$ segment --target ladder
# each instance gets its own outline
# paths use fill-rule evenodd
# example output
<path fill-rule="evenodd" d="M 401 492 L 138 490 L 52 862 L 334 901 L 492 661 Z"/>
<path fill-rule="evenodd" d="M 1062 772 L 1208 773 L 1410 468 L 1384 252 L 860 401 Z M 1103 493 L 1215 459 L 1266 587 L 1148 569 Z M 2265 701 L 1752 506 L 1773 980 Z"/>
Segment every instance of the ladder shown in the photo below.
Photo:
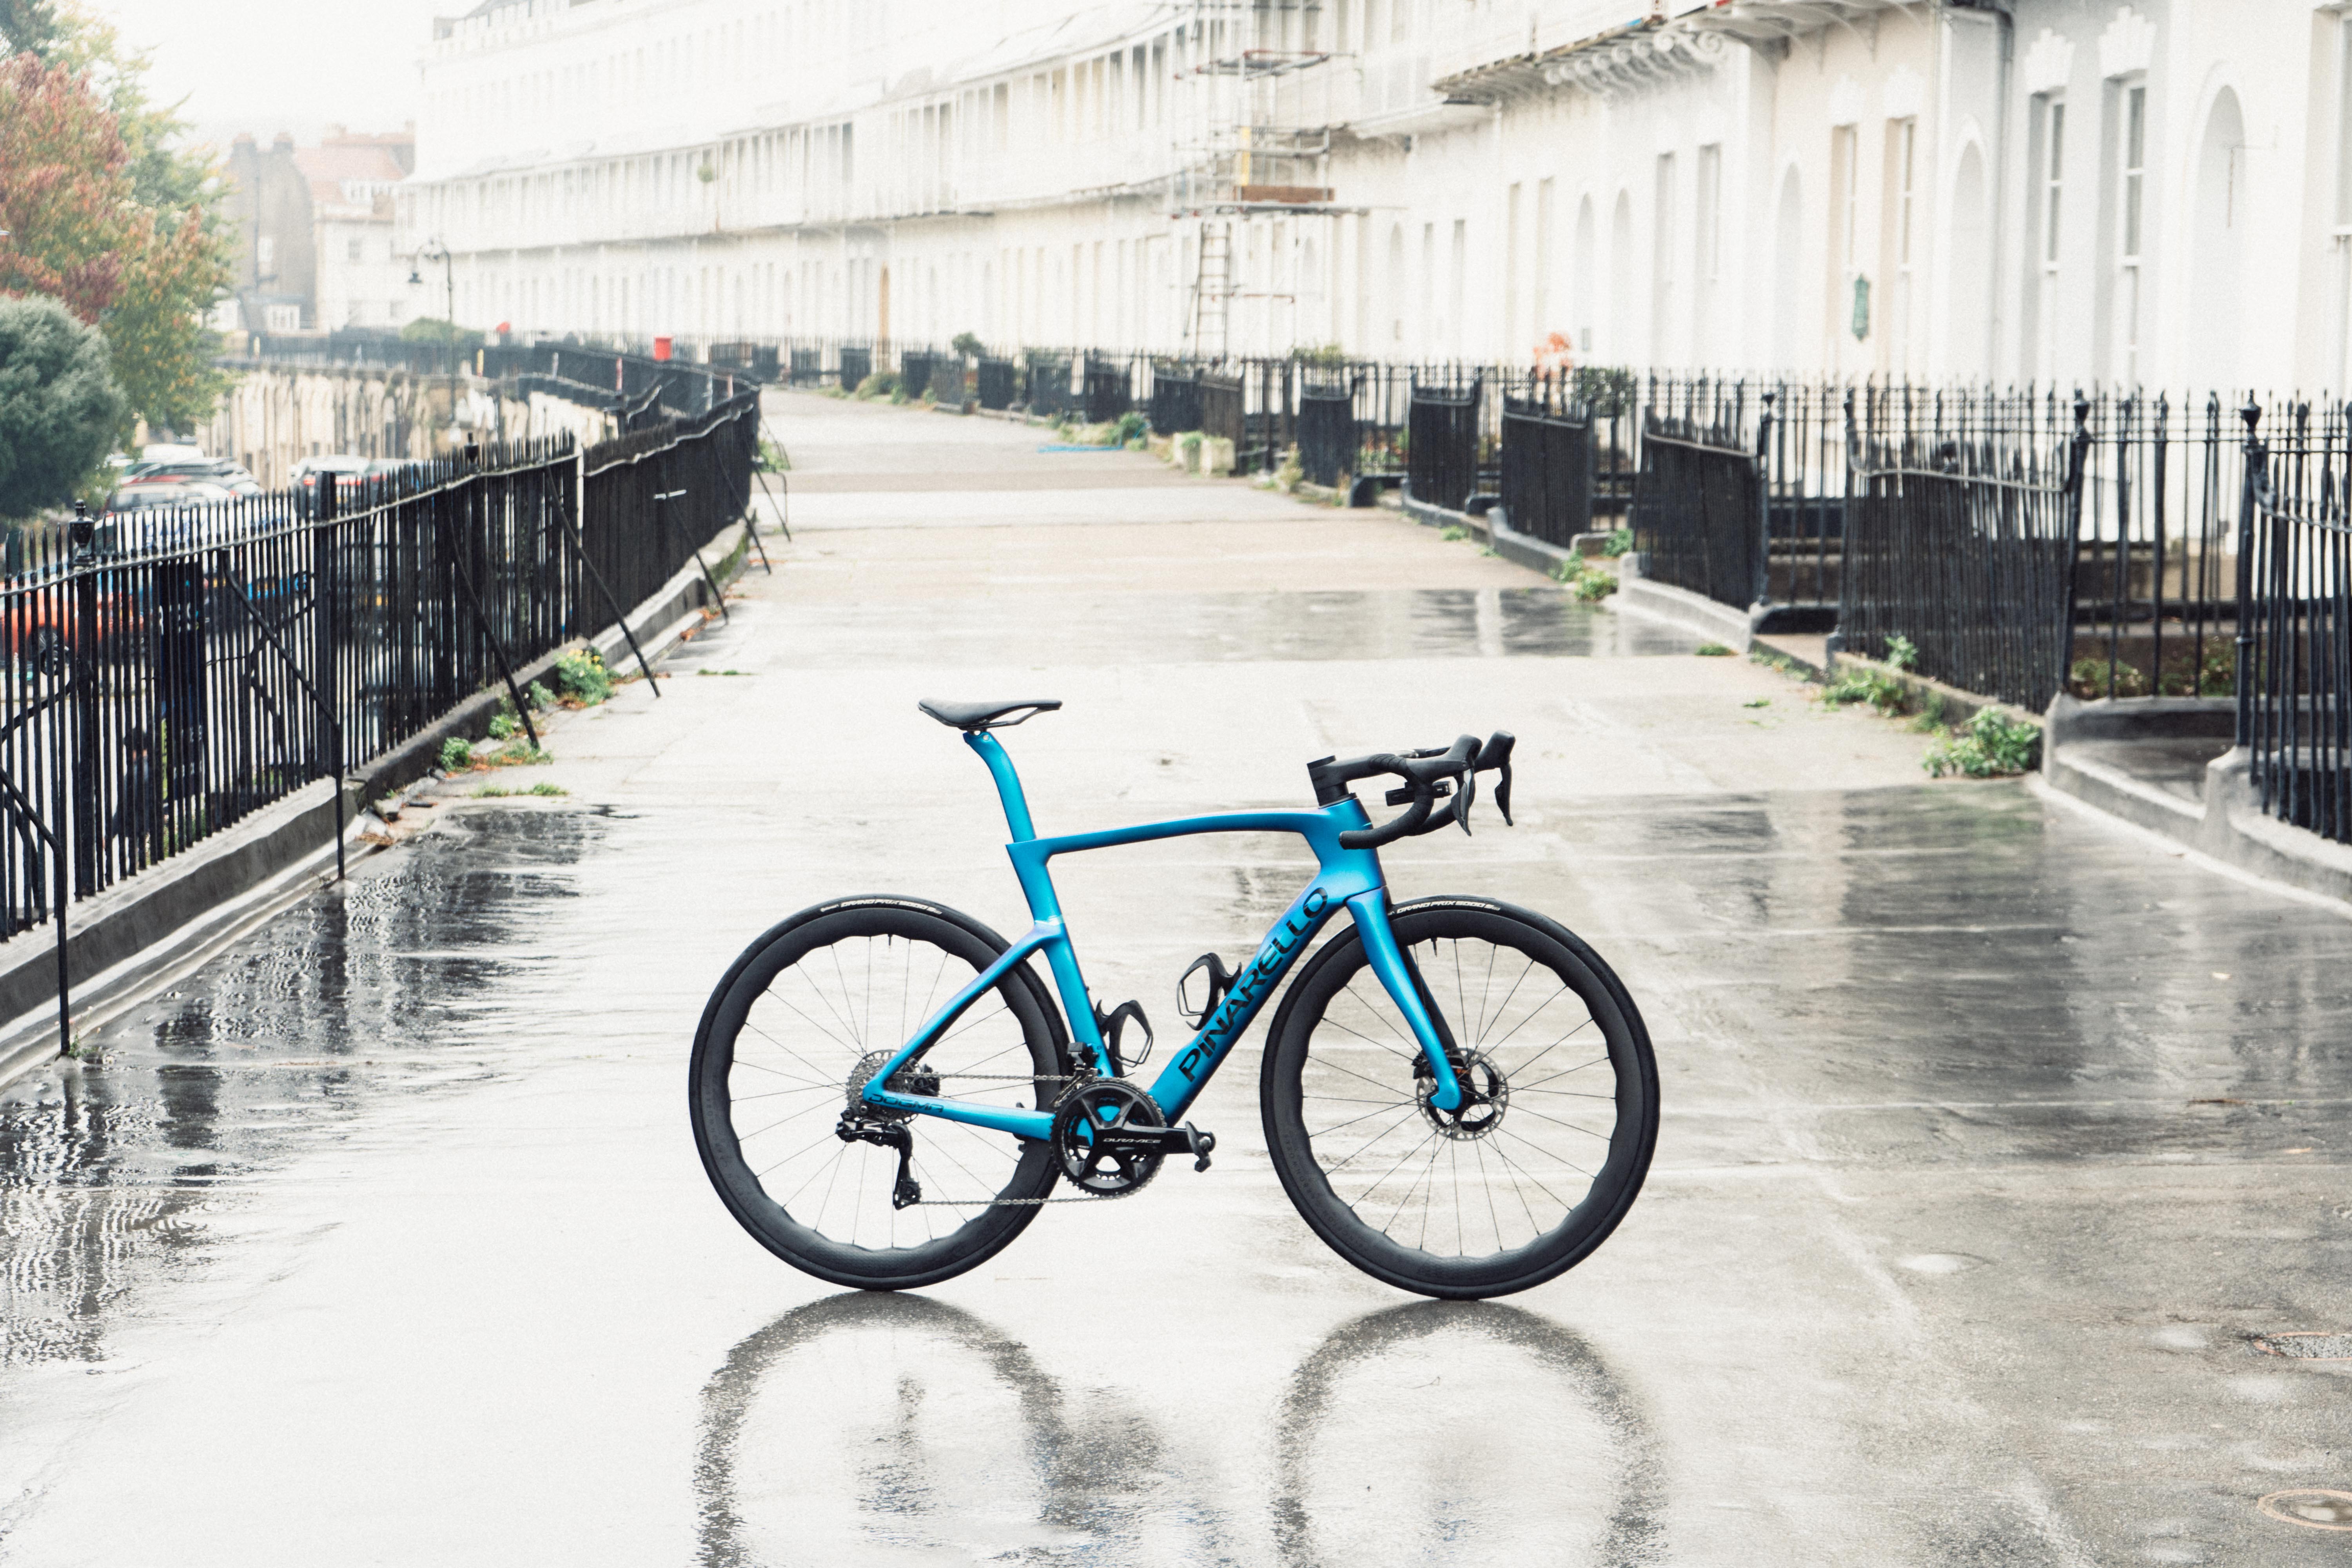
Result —
<path fill-rule="evenodd" d="M 1221 363 L 1226 355 L 1228 310 L 1233 292 L 1231 222 L 1212 220 L 1202 223 L 1197 267 L 1193 286 L 1189 338 L 1192 353 L 1197 357 Z"/>

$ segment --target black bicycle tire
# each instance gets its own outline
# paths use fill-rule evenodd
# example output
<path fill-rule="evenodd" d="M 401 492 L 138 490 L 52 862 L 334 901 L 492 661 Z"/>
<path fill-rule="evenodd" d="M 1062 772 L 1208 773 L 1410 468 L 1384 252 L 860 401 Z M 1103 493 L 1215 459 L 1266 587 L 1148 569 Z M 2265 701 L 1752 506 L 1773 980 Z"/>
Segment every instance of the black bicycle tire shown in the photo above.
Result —
<path fill-rule="evenodd" d="M 1440 1299 L 1474 1300 L 1516 1293 L 1554 1279 L 1591 1255 L 1622 1222 L 1641 1190 L 1654 1148 L 1658 1120 L 1658 1084 L 1654 1057 L 1638 1009 L 1618 976 L 1592 949 L 1559 922 L 1534 911 L 1486 899 L 1432 898 L 1395 907 L 1390 920 L 1404 950 L 1453 924 L 1497 931 L 1507 926 L 1523 927 L 1531 941 L 1557 949 L 1552 968 L 1578 993 L 1605 1038 L 1620 1100 L 1610 1154 L 1590 1193 L 1555 1226 L 1523 1247 L 1477 1258 L 1444 1258 L 1395 1242 L 1364 1223 L 1334 1191 L 1314 1153 L 1303 1113 L 1301 1081 L 1310 1036 L 1324 1008 L 1366 961 L 1358 933 L 1344 931 L 1317 952 L 1287 991 L 1269 1035 L 1261 1074 L 1261 1111 L 1269 1153 L 1292 1205 L 1317 1236 L 1354 1267 L 1401 1289 Z"/>
<path fill-rule="evenodd" d="M 830 900 L 800 911 L 764 932 L 738 956 L 711 994 L 698 1024 L 689 1066 L 689 1116 L 705 1173 L 730 1214 L 755 1240 L 792 1266 L 830 1282 L 862 1289 L 898 1290 L 934 1284 L 973 1268 L 1008 1245 L 1034 1220 L 1058 1175 L 1045 1142 L 1026 1143 L 1001 1198 L 1022 1200 L 990 1207 L 947 1236 L 916 1247 L 881 1249 L 849 1247 L 803 1226 L 766 1194 L 742 1158 L 727 1110 L 734 1042 L 756 998 L 796 957 L 849 937 L 887 934 L 929 942 L 982 969 L 1009 945 L 1001 935 L 966 914 L 929 901 L 899 897 L 873 896 Z M 995 989 L 1020 1025 L 1034 1070 L 1040 1075 L 1067 1073 L 1066 1035 L 1044 987 L 1026 963 L 1009 970 Z"/>

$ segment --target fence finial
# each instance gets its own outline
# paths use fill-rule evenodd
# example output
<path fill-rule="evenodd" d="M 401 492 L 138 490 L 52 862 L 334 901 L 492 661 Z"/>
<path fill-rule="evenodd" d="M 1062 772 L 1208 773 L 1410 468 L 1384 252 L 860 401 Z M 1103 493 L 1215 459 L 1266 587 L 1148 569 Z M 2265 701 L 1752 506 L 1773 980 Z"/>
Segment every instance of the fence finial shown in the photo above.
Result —
<path fill-rule="evenodd" d="M 2248 436 L 2252 440 L 2262 415 L 2262 408 L 2251 393 L 2238 412 L 2246 427 Z"/>
<path fill-rule="evenodd" d="M 2075 433 L 2079 436 L 2086 434 L 2087 420 L 2091 406 L 2090 399 L 2078 386 L 2075 390 L 2073 405 L 2075 426 Z"/>
<path fill-rule="evenodd" d="M 78 499 L 74 503 L 74 517 L 69 528 L 69 539 L 78 554 L 88 551 L 94 538 L 94 523 L 89 513 L 87 502 Z"/>

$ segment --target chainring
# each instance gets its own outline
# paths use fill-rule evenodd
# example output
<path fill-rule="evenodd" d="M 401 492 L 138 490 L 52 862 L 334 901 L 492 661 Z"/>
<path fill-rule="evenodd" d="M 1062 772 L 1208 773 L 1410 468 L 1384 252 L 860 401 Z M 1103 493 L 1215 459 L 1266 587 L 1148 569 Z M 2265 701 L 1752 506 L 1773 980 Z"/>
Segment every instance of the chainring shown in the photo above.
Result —
<path fill-rule="evenodd" d="M 1106 1151 L 1093 1146 L 1087 1129 L 1129 1126 L 1162 1127 L 1167 1124 L 1160 1108 L 1148 1093 L 1125 1080 L 1103 1078 L 1085 1082 L 1069 1090 L 1056 1108 L 1050 1131 L 1051 1144 L 1063 1176 L 1077 1190 L 1097 1196 L 1121 1196 L 1141 1189 L 1159 1173 L 1164 1155 L 1129 1150 Z"/>

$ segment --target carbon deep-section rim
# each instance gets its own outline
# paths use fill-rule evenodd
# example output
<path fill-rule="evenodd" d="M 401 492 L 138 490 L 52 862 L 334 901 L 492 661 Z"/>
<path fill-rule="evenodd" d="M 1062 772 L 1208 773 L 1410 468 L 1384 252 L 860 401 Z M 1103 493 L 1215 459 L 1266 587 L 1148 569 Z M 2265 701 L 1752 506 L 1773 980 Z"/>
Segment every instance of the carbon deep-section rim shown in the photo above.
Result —
<path fill-rule="evenodd" d="M 790 918 L 747 948 L 713 994 L 698 1032 L 690 1069 L 690 1115 L 705 1170 L 735 1219 L 773 1253 L 810 1274 L 846 1287 L 895 1290 L 939 1282 L 977 1266 L 1009 1243 L 1030 1223 L 1057 1178 L 1047 1144 L 925 1115 L 904 1119 L 925 1204 L 901 1208 L 890 1202 L 899 1162 L 895 1151 L 866 1142 L 843 1142 L 835 1131 L 864 1079 L 1005 949 L 1004 939 L 966 915 L 914 899 L 872 898 L 829 901 Z M 898 1082 L 912 1091 L 1001 1107 L 1050 1108 L 1066 1068 L 1059 1023 L 1034 974 L 1020 964 L 971 1001 Z"/>
<path fill-rule="evenodd" d="M 1474 1096 L 1454 1113 L 1435 1108 L 1426 1059 L 1350 930 L 1318 951 L 1288 992 L 1271 1032 L 1260 1085 L 1269 1152 L 1295 1207 L 1325 1242 L 1361 1270 L 1405 1289 L 1440 1298 L 1480 1299 L 1527 1289 L 1572 1268 L 1608 1237 L 1637 1196 L 1655 1144 L 1658 1077 L 1644 1026 L 1622 984 L 1590 947 L 1549 918 L 1489 900 L 1430 899 L 1397 907 L 1390 917 L 1399 945 L 1420 974 L 1424 1001 L 1450 1036 L 1456 1074 Z"/>

